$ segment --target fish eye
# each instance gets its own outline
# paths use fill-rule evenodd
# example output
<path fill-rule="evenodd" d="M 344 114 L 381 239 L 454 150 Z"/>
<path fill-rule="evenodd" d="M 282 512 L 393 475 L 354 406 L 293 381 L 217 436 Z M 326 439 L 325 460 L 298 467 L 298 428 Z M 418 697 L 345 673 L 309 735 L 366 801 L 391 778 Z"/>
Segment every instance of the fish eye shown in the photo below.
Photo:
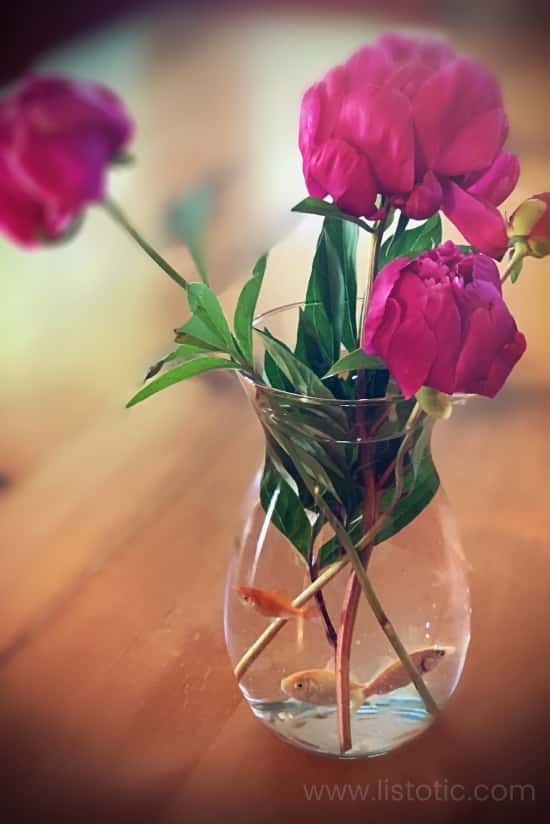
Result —
<path fill-rule="evenodd" d="M 302 689 L 304 686 L 303 682 L 302 681 L 298 681 L 296 684 L 296 686 L 298 689 Z"/>

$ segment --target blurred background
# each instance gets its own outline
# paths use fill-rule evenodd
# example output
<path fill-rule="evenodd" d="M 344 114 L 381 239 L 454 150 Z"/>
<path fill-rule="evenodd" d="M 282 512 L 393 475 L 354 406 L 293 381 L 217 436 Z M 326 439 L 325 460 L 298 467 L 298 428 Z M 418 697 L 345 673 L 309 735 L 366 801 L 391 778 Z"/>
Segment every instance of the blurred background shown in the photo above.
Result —
<path fill-rule="evenodd" d="M 148 365 L 171 348 L 172 330 L 187 318 L 185 298 L 98 209 L 91 209 L 79 237 L 66 246 L 26 254 L 0 239 L 0 330 L 0 749 L 6 760 L 3 821 L 56 820 L 69 810 L 71 821 L 168 821 L 193 763 L 203 757 L 240 704 L 223 647 L 220 613 L 224 570 L 238 526 L 238 502 L 261 456 L 261 436 L 235 383 L 218 375 L 179 387 L 128 413 L 123 406 L 139 385 Z M 274 246 L 262 306 L 301 298 L 319 222 L 289 214 L 289 208 L 305 196 L 297 144 L 297 120 L 302 91 L 330 67 L 389 28 L 429 31 L 490 66 L 500 78 L 511 125 L 509 148 L 520 156 L 523 176 L 509 206 L 550 186 L 548 3 L 513 0 L 421 0 L 373 2 L 176 2 L 117 0 L 41 4 L 20 0 L 3 13 L 0 83 L 8 85 L 29 69 L 51 70 L 101 81 L 121 94 L 136 119 L 135 165 L 112 173 L 110 190 L 146 235 L 187 278 L 193 267 L 178 230 L 178 216 L 192 198 L 203 195 L 212 214 L 205 241 L 210 279 L 228 310 L 259 252 Z M 546 423 L 550 410 L 549 261 L 528 262 L 518 286 L 507 293 L 519 327 L 527 336 L 528 350 L 497 402 L 473 404 L 437 436 L 441 471 L 461 520 L 474 571 L 473 586 L 478 632 L 469 683 L 476 694 L 497 685 L 504 671 L 494 667 L 495 637 L 506 619 L 518 672 L 536 643 L 548 644 L 544 607 L 550 592 L 544 551 L 548 549 L 547 472 L 550 454 Z M 257 779 L 269 788 L 282 759 L 299 757 L 267 738 L 271 769 Z M 526 606 L 530 634 L 509 619 L 509 601 Z M 543 669 L 529 677 L 533 706 L 548 686 Z M 459 768 L 479 766 L 464 740 Z M 496 726 L 496 718 L 480 710 L 477 723 Z M 518 567 L 529 572 L 523 583 L 514 578 Z M 506 739 L 492 737 L 499 757 Z M 546 731 L 535 713 L 528 724 Z M 489 648 L 494 669 L 484 669 Z M 214 691 L 218 703 L 205 707 Z"/>

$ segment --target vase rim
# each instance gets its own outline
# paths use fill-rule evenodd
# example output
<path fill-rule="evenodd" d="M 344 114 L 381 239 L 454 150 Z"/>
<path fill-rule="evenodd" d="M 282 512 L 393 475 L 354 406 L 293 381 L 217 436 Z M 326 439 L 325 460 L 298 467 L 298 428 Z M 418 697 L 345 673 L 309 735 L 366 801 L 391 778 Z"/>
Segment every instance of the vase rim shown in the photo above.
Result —
<path fill-rule="evenodd" d="M 313 404 L 355 408 L 367 406 L 402 403 L 412 400 L 414 398 L 408 398 L 401 392 L 374 397 L 349 399 L 333 398 L 326 398 L 319 396 L 302 394 L 297 392 L 291 392 L 273 387 L 253 379 L 249 373 L 239 370 L 239 374 L 242 380 L 258 389 L 281 399 L 288 399 L 297 400 L 305 404 L 309 403 Z M 308 305 L 320 305 L 321 301 L 294 301 L 279 305 L 261 312 L 254 317 L 252 324 L 253 329 L 270 317 Z M 463 405 L 470 399 L 478 396 L 471 393 L 454 393 L 451 398 L 453 405 Z M 363 298 L 357 298 L 357 304 L 363 303 Z"/>
<path fill-rule="evenodd" d="M 241 378 L 250 384 L 267 393 L 282 399 L 290 399 L 307 404 L 326 405 L 356 408 L 366 406 L 380 406 L 384 404 L 391 405 L 409 400 L 401 393 L 386 394 L 382 396 L 355 399 L 328 398 L 312 395 L 307 395 L 275 388 L 254 380 L 248 373 L 241 372 Z M 294 301 L 289 303 L 276 306 L 260 313 L 254 317 L 252 325 L 255 328 L 269 318 L 287 311 L 295 310 L 307 305 L 320 304 L 320 301 Z M 363 298 L 357 298 L 357 304 L 363 303 Z"/>

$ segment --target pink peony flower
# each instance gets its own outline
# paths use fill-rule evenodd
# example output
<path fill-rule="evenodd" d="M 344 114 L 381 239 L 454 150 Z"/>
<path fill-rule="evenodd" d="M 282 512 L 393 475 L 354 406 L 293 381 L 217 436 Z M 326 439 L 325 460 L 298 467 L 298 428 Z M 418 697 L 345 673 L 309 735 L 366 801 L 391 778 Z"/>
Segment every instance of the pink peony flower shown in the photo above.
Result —
<path fill-rule="evenodd" d="M 481 254 L 464 254 L 449 240 L 441 246 L 422 254 L 414 260 L 399 258 L 387 264 L 375 280 L 366 320 L 364 347 L 366 352 L 383 358 L 406 397 L 411 397 L 424 385 L 445 393 L 464 392 L 494 397 L 525 350 L 526 343 L 503 299 L 498 269 L 493 260 Z"/>
<path fill-rule="evenodd" d="M 55 237 L 63 233 L 74 217 L 88 204 L 102 199 L 105 193 L 107 169 L 114 157 L 129 142 L 133 129 L 132 122 L 121 101 L 109 90 L 97 85 L 54 76 L 30 76 L 10 95 L 0 100 L 0 229 L 22 246 L 32 246 L 45 237 Z"/>
<path fill-rule="evenodd" d="M 304 94 L 301 110 L 299 139 L 306 185 L 311 196 L 322 198 L 329 194 L 345 212 L 369 218 L 376 213 L 375 198 L 381 193 L 413 219 L 426 219 L 441 209 L 474 247 L 493 257 L 501 258 L 507 247 L 506 223 L 496 208 L 513 190 L 519 175 L 518 158 L 502 149 L 509 129 L 497 80 L 477 62 L 457 56 L 446 44 L 423 38 L 388 35 L 356 52 L 343 66 L 337 66 Z"/>

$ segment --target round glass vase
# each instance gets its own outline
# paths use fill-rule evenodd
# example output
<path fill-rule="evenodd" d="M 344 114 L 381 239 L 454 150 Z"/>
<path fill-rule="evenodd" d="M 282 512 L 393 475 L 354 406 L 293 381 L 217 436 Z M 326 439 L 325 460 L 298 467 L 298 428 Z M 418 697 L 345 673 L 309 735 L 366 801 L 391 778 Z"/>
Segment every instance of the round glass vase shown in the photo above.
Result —
<path fill-rule="evenodd" d="M 246 495 L 243 530 L 228 572 L 225 605 L 225 632 L 227 647 L 241 691 L 255 715 L 286 741 L 310 751 L 343 758 L 369 757 L 387 753 L 420 734 L 434 720 L 434 709 L 410 679 L 383 622 L 387 621 L 412 660 L 431 699 L 440 711 L 455 690 L 461 676 L 470 639 L 470 603 L 467 569 L 452 511 L 431 458 L 432 419 L 411 412 L 411 402 L 396 394 L 357 400 L 310 397 L 274 389 L 241 375 L 241 381 L 266 435 L 266 455 L 291 469 L 286 482 L 260 468 Z M 329 521 L 322 515 L 327 504 L 307 495 L 315 481 L 315 467 L 320 466 L 319 489 L 326 478 L 321 457 L 327 455 L 328 467 L 336 466 L 339 487 L 325 497 L 355 543 L 369 530 L 376 537 L 361 547 L 360 559 L 383 614 L 375 614 Z M 267 312 L 260 321 L 290 345 L 297 306 Z M 340 488 L 361 499 L 360 517 L 353 517 L 338 498 Z M 303 486 L 281 444 L 307 461 Z M 292 611 L 288 603 L 313 586 L 324 585 Z M 309 526 L 291 505 L 301 495 Z M 343 680 L 350 688 L 342 710 Z M 336 421 L 342 432 L 335 438 L 331 421 Z M 302 533 L 310 536 L 309 546 Z"/>

